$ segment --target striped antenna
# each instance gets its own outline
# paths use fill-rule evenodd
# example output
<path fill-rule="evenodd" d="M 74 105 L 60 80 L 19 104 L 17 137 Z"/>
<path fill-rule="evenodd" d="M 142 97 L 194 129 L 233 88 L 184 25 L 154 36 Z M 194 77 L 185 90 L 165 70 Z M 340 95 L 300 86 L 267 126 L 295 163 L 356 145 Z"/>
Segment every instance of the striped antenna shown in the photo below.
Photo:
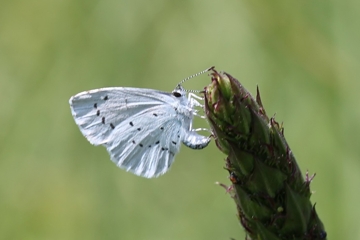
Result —
<path fill-rule="evenodd" d="M 214 69 L 216 67 L 214 66 L 211 67 L 206 69 L 198 73 L 192 75 L 184 79 L 178 83 L 177 87 L 179 87 L 186 81 L 190 79 L 200 75 Z M 194 92 L 192 91 L 187 91 L 190 92 Z M 193 91 L 196 92 L 198 91 Z"/>

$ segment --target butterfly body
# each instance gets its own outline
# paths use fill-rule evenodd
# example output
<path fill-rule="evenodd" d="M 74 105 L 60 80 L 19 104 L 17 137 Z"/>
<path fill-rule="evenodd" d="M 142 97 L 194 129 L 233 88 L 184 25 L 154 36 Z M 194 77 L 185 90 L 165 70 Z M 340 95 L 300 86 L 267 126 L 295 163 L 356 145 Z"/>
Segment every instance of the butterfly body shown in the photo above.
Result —
<path fill-rule="evenodd" d="M 179 152 L 181 142 L 192 149 L 200 149 L 205 147 L 210 143 L 210 138 L 200 135 L 192 129 L 193 116 L 196 112 L 193 107 L 201 105 L 194 99 L 188 98 L 186 93 L 179 84 L 172 93 L 149 89 L 117 87 L 97 89 L 83 92 L 71 97 L 69 101 L 73 117 L 81 132 L 91 144 L 105 146 L 113 161 L 120 167 L 137 175 L 149 178 L 156 177 L 168 171 L 174 160 L 174 156 Z"/>

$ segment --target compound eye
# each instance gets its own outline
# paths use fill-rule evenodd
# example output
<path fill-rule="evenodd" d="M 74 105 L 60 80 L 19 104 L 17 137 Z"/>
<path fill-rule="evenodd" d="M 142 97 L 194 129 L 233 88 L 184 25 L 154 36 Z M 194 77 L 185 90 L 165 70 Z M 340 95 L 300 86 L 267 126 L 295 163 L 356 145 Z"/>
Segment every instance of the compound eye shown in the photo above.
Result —
<path fill-rule="evenodd" d="M 177 98 L 182 96 L 182 94 L 178 92 L 174 91 L 172 94 L 176 97 L 177 97 Z"/>

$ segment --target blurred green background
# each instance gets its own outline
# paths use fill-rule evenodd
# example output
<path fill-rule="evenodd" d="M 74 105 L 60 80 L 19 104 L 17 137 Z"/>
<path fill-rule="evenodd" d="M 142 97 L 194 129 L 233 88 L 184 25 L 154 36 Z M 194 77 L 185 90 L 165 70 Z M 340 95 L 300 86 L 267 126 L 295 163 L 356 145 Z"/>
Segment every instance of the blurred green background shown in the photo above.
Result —
<path fill-rule="evenodd" d="M 217 150 L 214 143 L 204 150 L 196 151 L 183 147 L 169 173 L 157 179 L 143 179 L 119 169 L 111 162 L 105 148 L 91 146 L 81 134 L 71 115 L 68 99 L 80 91 L 109 86 L 131 86 L 171 91 L 180 80 L 213 65 L 239 79 L 249 91 L 255 94 L 257 83 L 260 87 L 263 102 L 269 115 L 276 114 L 276 120 L 285 124 L 285 134 L 302 170 L 317 174 L 311 186 L 314 192 L 312 199 L 331 239 L 360 239 L 359 217 L 360 177 L 360 123 L 359 91 L 360 87 L 360 32 L 359 1 L 314 0 L 174 1 L 156 0 L 148 1 L 102 0 L 54 1 L 36 0 L 2 0 L 0 11 L 0 239 L 165 239 L 244 239 L 244 234 L 236 218 L 235 204 L 225 191 L 213 182 L 218 181 L 228 184 L 227 173 L 223 168 L 225 156 Z M 209 83 L 210 78 L 204 75 L 185 83 L 187 89 L 201 89 Z M 197 125 L 206 126 L 205 122 L 197 121 Z"/>

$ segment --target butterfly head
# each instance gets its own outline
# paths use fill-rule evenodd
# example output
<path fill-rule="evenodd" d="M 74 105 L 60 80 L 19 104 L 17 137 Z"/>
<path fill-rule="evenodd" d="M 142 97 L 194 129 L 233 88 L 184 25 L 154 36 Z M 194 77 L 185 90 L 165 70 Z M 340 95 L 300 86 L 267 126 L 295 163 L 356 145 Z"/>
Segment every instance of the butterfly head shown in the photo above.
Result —
<path fill-rule="evenodd" d="M 188 93 L 179 83 L 173 91 L 172 90 L 172 95 L 183 105 L 188 105 L 187 93 Z"/>
<path fill-rule="evenodd" d="M 186 96 L 187 92 L 179 83 L 174 90 L 172 92 L 173 95 L 178 98 Z"/>

